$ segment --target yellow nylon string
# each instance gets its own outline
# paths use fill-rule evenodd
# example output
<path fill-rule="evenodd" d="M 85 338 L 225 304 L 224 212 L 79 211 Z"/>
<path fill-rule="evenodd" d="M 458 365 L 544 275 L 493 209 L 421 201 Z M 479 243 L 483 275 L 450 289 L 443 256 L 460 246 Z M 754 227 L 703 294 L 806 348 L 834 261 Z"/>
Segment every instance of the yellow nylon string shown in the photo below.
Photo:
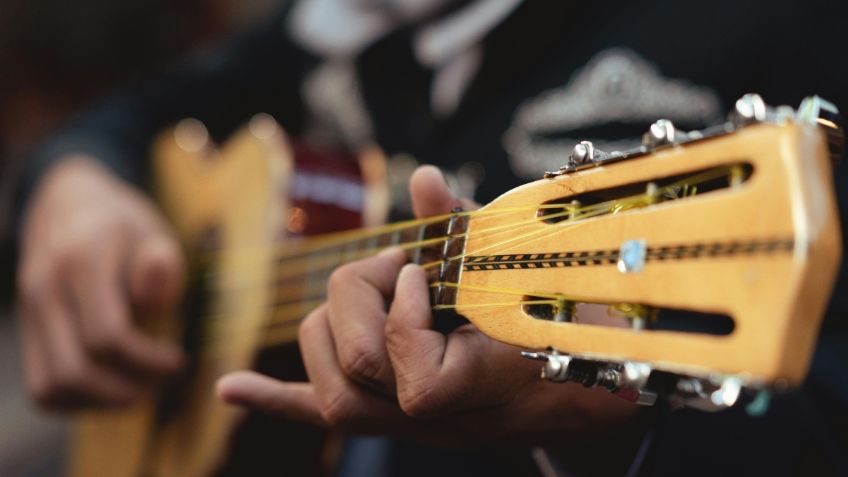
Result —
<path fill-rule="evenodd" d="M 535 224 L 540 220 L 550 220 L 571 214 L 569 219 L 545 228 L 522 234 L 447 258 L 450 261 L 458 260 L 521 240 L 536 240 L 579 226 L 585 219 L 645 206 L 654 203 L 661 194 L 669 194 L 672 199 L 695 195 L 698 184 L 740 172 L 731 166 L 723 166 L 688 177 L 657 189 L 653 195 L 645 193 L 575 208 L 572 204 L 547 204 L 490 210 L 466 211 L 413 220 L 366 229 L 334 233 L 308 240 L 304 242 L 275 244 L 273 248 L 284 251 L 276 254 L 275 258 L 295 257 L 304 253 L 345 244 L 355 240 L 374 237 L 422 225 L 438 223 L 454 216 L 477 216 L 510 213 L 529 210 L 550 209 L 565 209 L 564 211 L 527 220 L 474 231 L 475 236 L 496 236 L 502 233 L 515 233 L 517 227 L 523 227 Z M 481 303 L 465 306 L 474 308 L 545 304 L 555 305 L 565 300 L 575 301 L 560 294 L 548 294 L 522 290 L 464 285 L 458 283 L 436 282 L 429 286 L 453 287 L 467 291 L 548 298 L 540 300 Z M 304 310 L 310 310 L 320 305 L 323 300 L 312 300 L 307 302 L 287 303 L 271 307 L 272 314 L 268 326 L 281 327 L 299 322 L 303 317 Z M 408 242 L 345 255 L 353 260 L 374 254 L 391 247 L 407 249 L 436 244 L 450 237 L 439 237 L 418 241 Z M 287 263 L 288 274 L 277 273 L 275 279 L 285 279 L 299 276 L 299 269 Z M 291 331 L 284 328 L 268 335 L 267 345 L 275 344 L 273 334 L 277 334 L 287 341 Z M 331 256 L 326 262 L 322 261 L 317 265 L 334 265 L 339 262 Z M 443 261 L 435 261 L 421 265 L 426 269 L 440 265 Z M 451 309 L 457 305 L 438 305 L 433 309 Z M 460 237 L 467 234 L 458 234 L 453 237 Z M 308 256 L 298 260 L 308 260 Z"/>

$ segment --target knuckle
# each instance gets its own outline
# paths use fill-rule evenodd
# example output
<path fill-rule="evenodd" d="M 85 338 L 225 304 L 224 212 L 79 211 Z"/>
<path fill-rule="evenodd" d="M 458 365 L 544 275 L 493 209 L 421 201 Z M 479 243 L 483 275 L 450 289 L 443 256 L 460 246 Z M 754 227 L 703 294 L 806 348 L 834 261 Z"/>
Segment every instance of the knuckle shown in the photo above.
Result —
<path fill-rule="evenodd" d="M 87 370 L 83 363 L 72 360 L 68 360 L 63 363 L 56 371 L 47 386 L 48 401 L 52 401 L 60 397 L 77 394 L 85 389 L 87 380 Z"/>
<path fill-rule="evenodd" d="M 372 345 L 372 341 L 363 336 L 353 340 L 346 346 L 342 350 L 340 357 L 340 365 L 343 371 L 347 376 L 370 381 L 377 380 L 384 365 L 384 359 L 378 348 Z"/>
<path fill-rule="evenodd" d="M 116 320 L 108 320 L 96 323 L 87 333 L 86 346 L 89 351 L 96 355 L 106 355 L 111 354 L 118 350 L 126 338 L 128 330 L 127 326 L 123 322 Z"/>
<path fill-rule="evenodd" d="M 307 314 L 309 315 L 300 323 L 298 332 L 300 340 L 308 340 L 317 330 L 320 324 L 319 315 L 323 310 L 323 306 Z"/>
<path fill-rule="evenodd" d="M 16 278 L 18 298 L 21 302 L 27 304 L 40 302 L 46 295 L 51 287 L 53 279 L 53 270 L 47 266 L 46 262 L 36 263 L 29 262 L 23 265 L 20 269 Z"/>
<path fill-rule="evenodd" d="M 179 272 L 184 265 L 184 258 L 181 250 L 176 240 L 169 236 L 165 236 L 161 238 L 162 247 L 158 259 L 158 264 L 172 272 Z"/>
<path fill-rule="evenodd" d="M 323 401 L 320 410 L 322 418 L 329 424 L 335 427 L 348 425 L 352 423 L 355 417 L 355 405 L 349 394 L 342 390 L 331 394 L 327 400 Z"/>
<path fill-rule="evenodd" d="M 151 246 L 151 251 L 145 258 L 144 266 L 167 282 L 172 282 L 181 277 L 184 272 L 184 258 L 179 247 L 176 242 L 167 236 L 159 236 L 154 242 L 155 246 Z"/>
<path fill-rule="evenodd" d="M 92 212 L 75 215 L 63 232 L 52 245 L 53 253 L 60 259 L 70 264 L 74 264 L 86 261 L 100 252 L 103 248 L 104 241 L 110 242 L 118 239 L 125 228 L 124 222 L 126 218 L 121 215 L 113 213 L 108 210 L 101 210 L 96 213 Z"/>
<path fill-rule="evenodd" d="M 408 340 L 403 336 L 404 328 L 398 325 L 396 319 L 394 319 L 390 316 L 386 321 L 384 328 L 384 332 L 387 350 L 391 353 L 395 350 L 403 349 L 404 344 L 408 345 Z"/>
<path fill-rule="evenodd" d="M 431 382 L 419 381 L 418 382 L 404 385 L 398 389 L 398 403 L 404 413 L 411 417 L 430 417 L 439 412 L 437 389 Z"/>
<path fill-rule="evenodd" d="M 74 266 L 83 262 L 88 258 L 94 249 L 90 234 L 87 232 L 82 231 L 73 234 L 67 237 L 59 244 L 57 244 L 54 253 L 56 261 L 66 266 Z"/>
<path fill-rule="evenodd" d="M 397 300 L 393 303 L 392 314 L 402 318 L 403 317 L 412 316 L 421 314 L 420 310 L 416 306 L 412 299 L 405 299 L 401 300 Z M 403 320 L 395 320 L 396 322 Z M 406 298 L 412 298 L 410 297 L 403 297 Z"/>
<path fill-rule="evenodd" d="M 31 398 L 31 399 L 42 406 L 47 406 L 53 399 L 53 391 L 46 380 L 34 377 L 29 373 L 25 381 L 26 392 Z"/>
<path fill-rule="evenodd" d="M 333 292 L 344 288 L 348 286 L 354 278 L 356 267 L 355 263 L 349 263 L 335 269 L 328 280 L 328 294 L 332 296 Z"/>

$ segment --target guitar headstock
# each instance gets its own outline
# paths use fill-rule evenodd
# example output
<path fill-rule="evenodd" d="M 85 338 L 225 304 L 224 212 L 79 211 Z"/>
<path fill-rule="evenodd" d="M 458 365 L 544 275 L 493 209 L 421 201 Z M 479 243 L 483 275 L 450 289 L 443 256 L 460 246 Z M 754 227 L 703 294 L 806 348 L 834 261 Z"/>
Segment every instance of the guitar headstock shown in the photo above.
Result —
<path fill-rule="evenodd" d="M 805 376 L 841 256 L 841 242 L 832 183 L 828 140 L 837 147 L 838 127 L 824 135 L 818 125 L 834 124 L 829 103 L 816 99 L 803 104 L 797 113 L 789 107 L 767 108 L 758 96 L 749 95 L 740 100 L 729 122 L 705 131 L 682 133 L 667 121 L 657 121 L 645 136 L 642 147 L 631 151 L 604 153 L 584 142 L 577 145 L 566 166 L 543 179 L 515 189 L 468 217 L 460 272 L 456 282 L 440 285 L 455 288 L 455 309 L 491 338 L 538 351 L 526 355 L 546 362 L 543 376 L 555 381 L 578 381 L 588 386 L 600 385 L 638 402 L 650 403 L 660 394 L 697 407 L 714 409 L 734 404 L 741 387 L 774 388 L 799 385 Z"/>

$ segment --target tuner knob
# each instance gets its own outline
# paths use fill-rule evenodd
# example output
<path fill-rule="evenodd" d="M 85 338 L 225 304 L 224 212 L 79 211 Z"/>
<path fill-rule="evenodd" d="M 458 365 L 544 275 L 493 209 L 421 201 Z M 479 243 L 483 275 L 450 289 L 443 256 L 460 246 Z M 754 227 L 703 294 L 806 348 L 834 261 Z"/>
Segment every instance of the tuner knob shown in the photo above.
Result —
<path fill-rule="evenodd" d="M 812 96 L 804 99 L 798 107 L 797 118 L 798 122 L 805 122 L 816 125 L 824 131 L 827 137 L 828 147 L 831 159 L 834 164 L 841 162 L 844 146 L 844 121 L 837 107 L 832 103 L 818 96 Z"/>
<path fill-rule="evenodd" d="M 666 119 L 661 119 L 650 125 L 648 132 L 643 135 L 642 142 L 643 146 L 650 148 L 655 148 L 659 146 L 670 144 L 674 142 L 676 130 L 675 127 L 671 121 Z"/>
<path fill-rule="evenodd" d="M 731 115 L 731 120 L 735 125 L 740 126 L 752 123 L 765 121 L 767 117 L 767 107 L 763 99 L 760 95 L 753 93 L 748 93 L 736 101 L 733 113 Z"/>
<path fill-rule="evenodd" d="M 593 143 L 589 141 L 581 141 L 575 145 L 569 157 L 571 164 L 575 166 L 592 163 L 595 158 L 595 152 Z"/>

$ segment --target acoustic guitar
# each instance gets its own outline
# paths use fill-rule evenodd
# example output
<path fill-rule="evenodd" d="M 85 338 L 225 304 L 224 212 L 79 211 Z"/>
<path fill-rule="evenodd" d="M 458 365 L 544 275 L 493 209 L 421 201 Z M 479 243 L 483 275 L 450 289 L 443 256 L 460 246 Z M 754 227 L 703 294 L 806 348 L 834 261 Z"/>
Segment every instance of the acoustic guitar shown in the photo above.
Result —
<path fill-rule="evenodd" d="M 160 137 L 154 149 L 157 195 L 192 260 L 189 289 L 202 289 L 207 306 L 188 308 L 183 320 L 165 316 L 142 320 L 155 333 L 181 338 L 193 355 L 192 372 L 176 391 L 165 385 L 128 410 L 91 412 L 79 418 L 73 455 L 72 475 L 123 477 L 206 477 L 220 465 L 240 413 L 214 400 L 213 383 L 223 373 L 252 366 L 257 350 L 295 341 L 298 322 L 324 299 L 325 281 L 336 266 L 398 246 L 429 272 L 434 313 L 462 316 L 492 338 L 527 349 L 526 357 L 543 361 L 543 378 L 603 387 L 631 401 L 652 405 L 658 398 L 710 411 L 733 405 L 744 390 L 780 390 L 799 385 L 805 377 L 841 256 L 841 238 L 831 176 L 831 158 L 841 156 L 842 134 L 835 107 L 817 97 L 806 99 L 797 112 L 787 107 L 769 108 L 757 95 L 745 95 L 725 123 L 700 131 L 682 132 L 663 119 L 651 125 L 640 148 L 602 152 L 586 141 L 577 144 L 561 169 L 506 193 L 482 209 L 308 238 L 297 236 L 314 214 L 280 198 L 297 196 L 303 181 L 287 181 L 297 148 L 268 117 L 258 117 L 219 151 L 212 148 L 200 123 L 188 121 Z M 324 203 L 366 203 L 364 192 L 327 179 L 318 193 Z M 361 163 L 379 177 L 378 153 Z M 179 412 L 162 413 L 164 400 L 179 402 Z M 365 213 L 377 221 L 380 210 Z"/>

